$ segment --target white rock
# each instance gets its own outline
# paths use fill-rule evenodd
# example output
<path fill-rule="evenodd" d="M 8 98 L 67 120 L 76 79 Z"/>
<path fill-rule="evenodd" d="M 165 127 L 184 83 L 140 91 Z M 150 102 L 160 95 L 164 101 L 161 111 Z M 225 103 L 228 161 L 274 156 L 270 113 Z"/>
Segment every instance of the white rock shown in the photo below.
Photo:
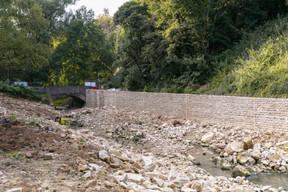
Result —
<path fill-rule="evenodd" d="M 118 182 L 126 182 L 127 178 L 128 180 L 127 174 L 122 175 L 114 176 Z"/>
<path fill-rule="evenodd" d="M 23 191 L 22 188 L 15 188 L 11 189 L 6 191 L 7 192 L 22 192 Z"/>
<path fill-rule="evenodd" d="M 203 189 L 204 185 L 202 181 L 198 180 L 195 180 L 191 182 L 191 187 L 190 185 L 191 188 L 197 190 L 195 191 L 199 192 Z"/>
<path fill-rule="evenodd" d="M 90 167 L 96 170 L 100 169 L 101 167 L 96 164 L 91 163 L 90 165 L 89 163 L 89 167 Z"/>
<path fill-rule="evenodd" d="M 152 182 L 150 182 L 146 180 L 146 181 L 143 182 L 142 185 L 143 186 L 148 189 L 155 190 L 160 190 L 159 186 L 156 185 L 151 183 Z"/>
<path fill-rule="evenodd" d="M 286 171 L 286 167 L 284 166 L 282 166 L 278 169 L 283 173 L 287 172 Z"/>
<path fill-rule="evenodd" d="M 217 192 L 217 190 L 211 187 L 207 187 L 203 188 L 204 189 L 200 192 Z"/>
<path fill-rule="evenodd" d="M 92 181 L 88 181 L 84 186 L 86 188 L 93 187 L 97 185 L 98 181 L 96 180 L 90 180 Z"/>
<path fill-rule="evenodd" d="M 191 155 L 188 155 L 188 160 L 191 161 L 195 161 L 197 159 Z"/>
<path fill-rule="evenodd" d="M 163 192 L 173 192 L 175 191 L 171 188 L 167 187 L 163 188 L 160 190 Z"/>
<path fill-rule="evenodd" d="M 149 156 L 144 156 L 142 157 L 143 163 L 143 165 L 145 168 L 150 165 L 153 164 L 154 160 L 153 161 L 153 157 Z"/>
<path fill-rule="evenodd" d="M 245 177 L 241 177 L 237 176 L 235 180 L 237 183 L 242 183 L 245 179 Z"/>
<path fill-rule="evenodd" d="M 133 191 L 134 192 L 143 191 L 144 190 L 145 192 L 145 187 L 144 187 L 133 182 L 129 182 L 125 183 L 127 184 L 127 189 L 132 189 Z"/>
<path fill-rule="evenodd" d="M 100 159 L 104 161 L 108 161 L 110 158 L 110 157 L 107 152 L 106 150 L 102 150 L 98 152 L 100 153 L 98 155 Z"/>
<path fill-rule="evenodd" d="M 243 146 L 244 145 L 240 142 L 234 141 L 233 142 L 228 144 L 225 148 L 225 152 L 229 155 L 233 154 L 234 152 L 238 152 L 242 150 Z"/>
<path fill-rule="evenodd" d="M 284 146 L 288 145 L 288 141 L 283 141 L 278 143 L 275 145 L 279 147 L 280 146 Z"/>
<path fill-rule="evenodd" d="M 83 178 L 90 178 L 92 174 L 91 175 L 91 171 L 89 171 L 83 175 Z"/>
<path fill-rule="evenodd" d="M 153 179 L 153 183 L 154 182 L 160 187 L 162 187 L 163 186 L 165 182 L 161 179 L 156 177 L 154 177 Z"/>
<path fill-rule="evenodd" d="M 128 181 L 133 182 L 139 184 L 140 184 L 145 181 L 145 178 L 142 176 L 138 174 L 130 173 L 125 174 L 127 175 L 127 179 Z"/>
<path fill-rule="evenodd" d="M 263 186 L 261 189 L 261 191 L 265 191 L 270 189 L 272 187 L 270 186 Z"/>
<path fill-rule="evenodd" d="M 206 143 L 212 140 L 214 136 L 214 134 L 211 130 L 211 132 L 209 132 L 202 136 L 201 141 L 201 142 Z"/>
<path fill-rule="evenodd" d="M 198 192 L 194 189 L 192 189 L 185 186 L 184 185 L 181 189 L 181 192 Z"/>

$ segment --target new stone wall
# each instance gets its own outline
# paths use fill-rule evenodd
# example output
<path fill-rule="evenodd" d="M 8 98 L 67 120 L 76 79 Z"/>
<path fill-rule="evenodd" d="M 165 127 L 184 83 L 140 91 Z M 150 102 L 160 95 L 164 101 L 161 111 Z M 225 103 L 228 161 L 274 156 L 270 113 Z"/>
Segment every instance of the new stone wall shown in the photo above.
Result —
<path fill-rule="evenodd" d="M 86 103 L 87 107 L 93 107 L 114 106 L 117 108 L 127 108 L 132 110 L 147 111 L 157 114 L 162 115 L 201 121 L 202 122 L 219 124 L 229 126 L 238 126 L 247 128 L 280 129 L 284 129 L 288 128 L 288 99 L 253 98 L 247 97 L 222 96 L 206 95 L 177 94 L 159 93 L 129 92 L 117 91 L 86 90 Z"/>

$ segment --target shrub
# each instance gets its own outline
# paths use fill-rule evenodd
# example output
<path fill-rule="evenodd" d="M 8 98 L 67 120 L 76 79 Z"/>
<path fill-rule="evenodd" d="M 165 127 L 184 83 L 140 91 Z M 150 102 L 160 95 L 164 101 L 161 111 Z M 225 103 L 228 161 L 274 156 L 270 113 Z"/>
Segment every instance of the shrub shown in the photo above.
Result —
<path fill-rule="evenodd" d="M 5 82 L 0 82 L 0 92 L 9 95 L 13 97 L 19 97 L 43 103 L 48 104 L 50 103 L 50 99 L 47 93 L 45 92 L 41 92 L 31 88 L 26 87 L 22 85 L 9 85 L 9 83 Z"/>

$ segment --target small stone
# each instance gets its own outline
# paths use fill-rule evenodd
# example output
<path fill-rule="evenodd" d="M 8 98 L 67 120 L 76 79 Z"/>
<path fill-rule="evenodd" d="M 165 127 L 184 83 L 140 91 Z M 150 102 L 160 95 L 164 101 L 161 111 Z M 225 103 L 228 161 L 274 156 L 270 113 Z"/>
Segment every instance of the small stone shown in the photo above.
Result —
<path fill-rule="evenodd" d="M 113 185 L 111 182 L 107 181 L 105 181 L 104 184 L 105 186 L 110 188 L 114 186 Z"/>
<path fill-rule="evenodd" d="M 90 165 L 89 163 L 89 167 L 90 167 L 96 170 L 100 169 L 101 167 L 96 164 L 91 163 Z"/>
<path fill-rule="evenodd" d="M 11 189 L 6 191 L 7 192 L 22 192 L 24 190 L 21 188 L 15 188 Z"/>
<path fill-rule="evenodd" d="M 159 191 L 160 190 L 159 186 L 155 185 L 157 184 L 152 184 L 152 183 L 146 180 L 146 181 L 143 182 L 142 185 L 143 186 L 148 189 L 154 190 L 158 190 Z"/>
<path fill-rule="evenodd" d="M 269 159 L 270 162 L 276 162 L 280 160 L 281 158 L 282 157 L 278 154 L 273 154 Z"/>
<path fill-rule="evenodd" d="M 44 160 L 52 160 L 53 158 L 53 154 L 49 153 L 45 154 L 44 155 Z"/>
<path fill-rule="evenodd" d="M 33 158 L 32 153 L 30 152 L 26 152 L 25 155 L 26 158 Z"/>
<path fill-rule="evenodd" d="M 210 187 L 206 187 L 200 192 L 216 192 L 218 191 L 214 188 Z"/>
<path fill-rule="evenodd" d="M 166 187 L 160 190 L 163 192 L 174 192 L 174 190 L 173 189 L 169 187 Z"/>
<path fill-rule="evenodd" d="M 191 161 L 195 161 L 197 159 L 191 155 L 188 155 L 188 160 Z"/>
<path fill-rule="evenodd" d="M 110 157 L 107 152 L 106 150 L 103 150 L 99 151 L 98 155 L 100 159 L 107 162 L 108 160 L 109 162 Z"/>
<path fill-rule="evenodd" d="M 240 155 L 238 156 L 237 157 L 237 162 L 241 164 L 242 165 L 246 164 L 248 160 L 246 157 Z"/>
<path fill-rule="evenodd" d="M 256 163 L 256 162 L 254 158 L 250 157 L 248 160 L 251 165 L 257 164 Z"/>
<path fill-rule="evenodd" d="M 204 186 L 202 182 L 198 180 L 195 180 L 191 182 L 191 188 L 197 190 L 195 191 L 199 192 L 203 189 L 203 185 Z"/>
<path fill-rule="evenodd" d="M 121 165 L 114 163 L 110 163 L 110 167 L 113 168 L 117 168 L 121 167 Z"/>
<path fill-rule="evenodd" d="M 231 165 L 228 161 L 224 161 L 221 165 L 221 169 L 224 170 L 230 170 L 231 169 Z"/>
<path fill-rule="evenodd" d="M 78 167 L 78 171 L 83 172 L 86 170 L 90 170 L 89 169 L 87 165 L 80 164 Z"/>
<path fill-rule="evenodd" d="M 213 132 L 210 132 L 206 133 L 206 134 L 202 136 L 201 141 L 201 142 L 206 143 L 212 140 L 214 136 L 214 133 Z"/>
<path fill-rule="evenodd" d="M 84 186 L 86 188 L 93 187 L 97 185 L 97 180 L 90 180 L 92 181 L 88 181 Z"/>
<path fill-rule="evenodd" d="M 272 187 L 270 186 L 263 186 L 261 189 L 261 191 L 266 191 L 270 189 Z"/>
<path fill-rule="evenodd" d="M 245 179 L 245 177 L 241 177 L 237 176 L 235 180 L 237 183 L 242 183 Z"/>
<path fill-rule="evenodd" d="M 161 179 L 156 177 L 152 179 L 154 180 L 153 181 L 160 187 L 162 187 L 164 184 L 165 182 Z"/>
<path fill-rule="evenodd" d="M 83 178 L 90 178 L 92 174 L 91 175 L 91 171 L 89 171 L 83 175 Z"/>
<path fill-rule="evenodd" d="M 288 141 L 283 141 L 278 143 L 275 145 L 279 147 L 280 146 L 287 146 L 288 145 Z"/>
<path fill-rule="evenodd" d="M 225 152 L 229 155 L 231 155 L 235 152 L 240 152 L 242 150 L 243 146 L 244 145 L 240 142 L 235 141 L 233 142 L 228 144 L 225 148 Z"/>
<path fill-rule="evenodd" d="M 253 142 L 251 138 L 249 137 L 245 137 L 243 140 L 243 149 L 246 150 L 254 148 L 253 147 Z"/>
<path fill-rule="evenodd" d="M 278 169 L 283 173 L 287 172 L 286 171 L 286 167 L 284 166 L 282 166 Z"/>
<path fill-rule="evenodd" d="M 144 181 L 145 181 L 144 177 L 143 177 L 140 175 L 139 174 L 127 173 L 127 180 L 135 183 L 140 184 Z"/>
<path fill-rule="evenodd" d="M 194 189 L 192 189 L 185 186 L 184 185 L 181 189 L 181 192 L 198 192 Z"/>

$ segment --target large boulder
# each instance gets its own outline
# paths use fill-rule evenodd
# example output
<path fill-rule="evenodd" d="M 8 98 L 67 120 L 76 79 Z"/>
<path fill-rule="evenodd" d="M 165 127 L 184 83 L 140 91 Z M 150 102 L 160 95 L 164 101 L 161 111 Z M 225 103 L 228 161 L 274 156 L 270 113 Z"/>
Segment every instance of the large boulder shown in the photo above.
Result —
<path fill-rule="evenodd" d="M 232 174 L 232 176 L 235 177 L 239 176 L 242 177 L 246 177 L 251 175 L 251 174 L 244 166 L 238 165 L 233 169 Z"/>

